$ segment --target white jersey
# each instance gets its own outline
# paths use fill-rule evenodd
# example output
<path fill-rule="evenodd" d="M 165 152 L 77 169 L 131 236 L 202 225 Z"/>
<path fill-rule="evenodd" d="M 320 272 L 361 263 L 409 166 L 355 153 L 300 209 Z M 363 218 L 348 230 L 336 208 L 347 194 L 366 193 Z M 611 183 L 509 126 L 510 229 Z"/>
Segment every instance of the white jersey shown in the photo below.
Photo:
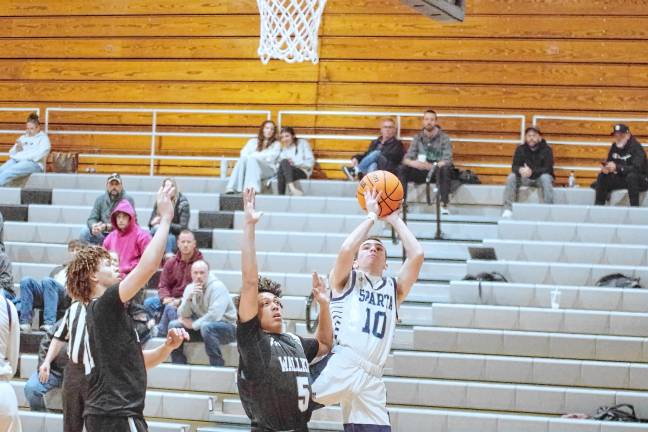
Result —
<path fill-rule="evenodd" d="M 375 277 L 358 270 L 352 270 L 343 293 L 337 297 L 332 297 L 330 306 L 336 345 L 347 347 L 366 360 L 376 365 L 383 366 L 390 351 L 397 319 L 397 287 L 395 277 Z"/>

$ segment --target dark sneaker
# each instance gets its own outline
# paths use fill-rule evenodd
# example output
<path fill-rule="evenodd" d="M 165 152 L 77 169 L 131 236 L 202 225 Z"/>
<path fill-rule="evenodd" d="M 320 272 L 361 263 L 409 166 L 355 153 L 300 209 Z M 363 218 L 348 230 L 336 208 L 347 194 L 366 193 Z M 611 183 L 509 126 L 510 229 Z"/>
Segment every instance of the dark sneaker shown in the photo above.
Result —
<path fill-rule="evenodd" d="M 357 177 L 356 170 L 354 167 L 352 167 L 348 166 L 344 166 L 343 168 L 342 166 L 342 170 L 347 177 L 350 181 L 356 181 L 356 175 Z"/>

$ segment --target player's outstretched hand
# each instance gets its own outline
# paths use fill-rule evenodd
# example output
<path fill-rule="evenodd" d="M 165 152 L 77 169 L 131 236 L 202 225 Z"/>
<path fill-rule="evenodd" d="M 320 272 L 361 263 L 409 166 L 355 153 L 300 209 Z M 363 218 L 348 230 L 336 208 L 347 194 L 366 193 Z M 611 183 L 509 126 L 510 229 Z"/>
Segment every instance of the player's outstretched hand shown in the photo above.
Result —
<path fill-rule="evenodd" d="M 312 272 L 312 291 L 313 297 L 317 303 L 321 305 L 323 304 L 327 304 L 330 302 L 330 298 L 327 293 L 325 284 L 324 279 L 317 274 L 317 272 Z"/>
<path fill-rule="evenodd" d="M 175 193 L 175 187 L 169 184 L 171 183 L 169 181 L 165 186 L 160 188 L 157 195 L 157 212 L 161 219 L 165 219 L 170 222 L 173 218 L 174 214 L 174 206 L 171 198 Z"/>
<path fill-rule="evenodd" d="M 190 339 L 189 335 L 184 328 L 173 328 L 168 330 L 167 339 L 166 337 L 165 345 L 169 348 L 173 350 L 179 348 L 184 341 L 189 341 Z"/>
<path fill-rule="evenodd" d="M 255 208 L 255 190 L 252 188 L 246 188 L 243 193 L 244 215 L 244 220 L 245 224 L 249 224 L 254 225 L 258 222 L 263 214 L 263 212 L 257 212 Z"/>
<path fill-rule="evenodd" d="M 393 226 L 397 221 L 401 220 L 401 210 L 400 208 L 395 211 L 384 217 L 383 220 Z"/>
<path fill-rule="evenodd" d="M 369 190 L 365 190 L 364 195 L 366 208 L 368 213 L 372 212 L 379 216 L 380 213 L 380 206 L 378 205 L 378 201 L 382 193 L 374 189 Z"/>

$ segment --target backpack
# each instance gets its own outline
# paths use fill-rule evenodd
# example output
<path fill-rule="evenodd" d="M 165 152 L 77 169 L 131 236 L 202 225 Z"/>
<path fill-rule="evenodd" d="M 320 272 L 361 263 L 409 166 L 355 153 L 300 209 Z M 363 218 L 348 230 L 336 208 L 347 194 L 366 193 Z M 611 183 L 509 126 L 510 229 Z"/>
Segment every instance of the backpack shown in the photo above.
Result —
<path fill-rule="evenodd" d="M 481 184 L 481 182 L 479 178 L 473 171 L 469 170 L 463 170 L 459 172 L 458 179 L 462 184 Z"/>
<path fill-rule="evenodd" d="M 482 299 L 482 281 L 497 282 L 508 282 L 506 278 L 499 272 L 494 271 L 492 272 L 484 272 L 480 273 L 475 276 L 471 275 L 466 275 L 462 280 L 478 280 L 478 294 L 480 299 Z"/>
<path fill-rule="evenodd" d="M 493 271 L 494 272 L 484 272 L 480 273 L 475 276 L 471 275 L 466 275 L 462 280 L 475 280 L 479 281 L 500 282 L 508 282 L 507 280 L 501 273 Z"/>
<path fill-rule="evenodd" d="M 640 282 L 640 278 L 634 278 L 626 276 L 620 273 L 614 273 L 602 277 L 596 282 L 595 286 L 602 287 L 630 288 L 642 288 Z"/>
<path fill-rule="evenodd" d="M 647 420 L 643 420 L 637 417 L 633 405 L 627 404 L 620 404 L 609 407 L 607 406 L 603 406 L 597 409 L 596 413 L 591 418 L 595 420 L 606 421 L 633 422 L 648 422 Z"/>

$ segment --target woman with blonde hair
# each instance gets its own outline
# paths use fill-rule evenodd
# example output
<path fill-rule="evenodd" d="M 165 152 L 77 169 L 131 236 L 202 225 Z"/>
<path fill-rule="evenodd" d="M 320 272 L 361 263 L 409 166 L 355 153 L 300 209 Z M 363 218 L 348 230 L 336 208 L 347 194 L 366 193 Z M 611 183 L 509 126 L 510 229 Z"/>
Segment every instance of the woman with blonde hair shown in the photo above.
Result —
<path fill-rule="evenodd" d="M 174 206 L 174 216 L 171 223 L 165 251 L 166 254 L 174 254 L 176 249 L 177 237 L 181 231 L 188 229 L 190 217 L 190 204 L 188 200 L 178 189 L 176 179 L 167 176 L 162 182 L 162 188 L 171 188 L 172 192 L 171 200 Z M 152 236 L 157 231 L 160 221 L 160 217 L 157 208 L 157 203 L 155 203 L 149 221 L 149 228 Z"/>
<path fill-rule="evenodd" d="M 240 152 L 240 158 L 236 164 L 227 185 L 226 190 L 226 194 L 240 193 L 247 188 L 251 188 L 260 193 L 263 181 L 273 177 L 276 173 L 278 159 L 280 151 L 280 146 L 276 136 L 277 128 L 273 121 L 267 120 L 262 123 L 259 129 L 257 138 L 250 139 Z"/>
<path fill-rule="evenodd" d="M 9 380 L 15 375 L 18 365 L 20 334 L 17 311 L 12 303 L 0 294 L 0 430 L 8 432 L 21 432 L 22 430 L 20 419 L 18 413 L 18 406 L 15 392 Z"/>

